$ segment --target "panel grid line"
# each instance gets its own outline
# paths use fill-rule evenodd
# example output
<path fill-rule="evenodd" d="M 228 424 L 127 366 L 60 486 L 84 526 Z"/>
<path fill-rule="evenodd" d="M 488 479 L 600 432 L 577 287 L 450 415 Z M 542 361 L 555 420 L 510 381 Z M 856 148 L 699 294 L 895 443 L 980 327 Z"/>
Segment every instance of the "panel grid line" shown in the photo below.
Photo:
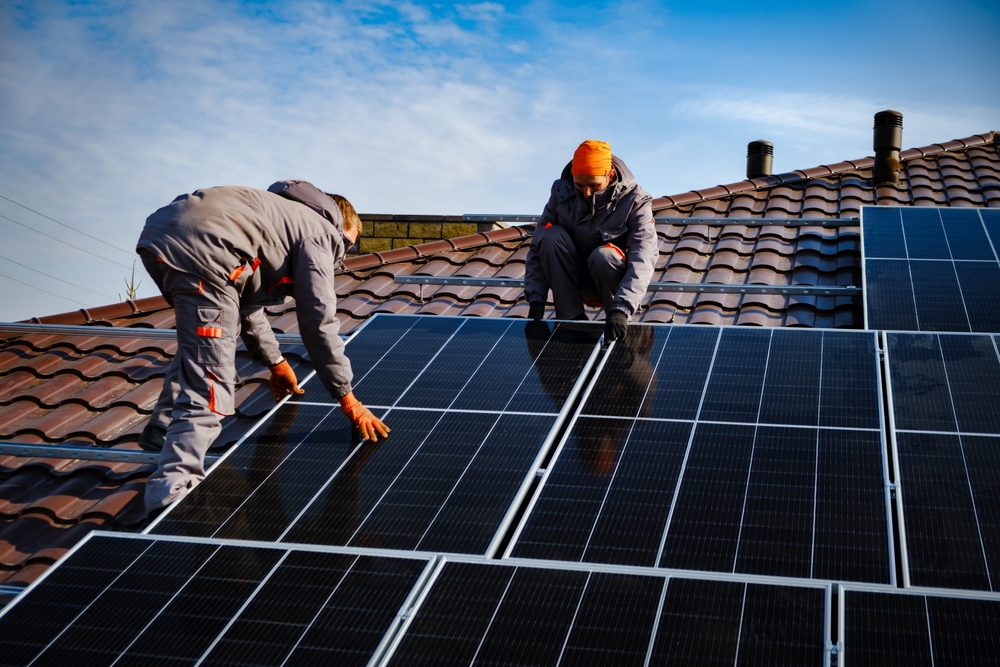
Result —
<path fill-rule="evenodd" d="M 165 603 L 160 608 L 157 612 L 133 638 L 126 647 L 122 650 L 109 667 L 114 667 L 131 648 L 160 617 L 163 613 L 173 602 L 187 587 L 190 583 L 208 564 L 223 546 L 219 545 L 191 575 L 183 585 L 177 589 Z M 149 548 L 157 543 L 152 541 Z M 127 567 L 122 574 L 128 571 Z"/>
<path fill-rule="evenodd" d="M 940 210 L 937 211 L 941 228 L 945 239 L 945 243 L 951 258 L 951 266 L 957 285 L 967 323 L 970 331 L 972 329 L 972 320 L 959 276 L 957 270 L 957 266 L 954 255 L 951 249 L 950 241 L 948 235 Z"/>
<path fill-rule="evenodd" d="M 519 568 L 514 567 L 511 572 L 503 593 L 495 606 L 489 622 L 483 632 L 475 652 L 469 663 L 470 667 L 474 665 L 482 648 L 499 612 L 499 610 L 507 596 L 507 595 Z"/>
<path fill-rule="evenodd" d="M 983 562 L 990 590 L 994 590 L 992 583 L 988 556 L 986 551 L 978 508 L 969 470 L 963 439 L 960 433 L 958 439 L 965 475 L 976 523 L 976 527 L 983 556 Z M 949 400 L 956 425 L 959 426 L 958 417 L 958 412 L 956 408 L 943 347 L 939 338 L 934 335 L 934 339 L 941 354 L 942 366 L 948 391 Z"/>
<path fill-rule="evenodd" d="M 663 529 L 656 559 L 653 564 L 659 565 L 661 561 L 678 499 L 686 470 L 697 428 L 695 425 L 691 430 L 679 472 L 666 522 Z M 714 368 L 722 333 L 721 328 L 717 333 L 713 354 L 700 397 L 696 413 L 696 420 L 700 416 Z"/>
<path fill-rule="evenodd" d="M 27 667 L 34 665 L 37 660 L 47 651 L 93 606 L 134 564 L 152 548 L 153 542 L 144 550 L 106 586 L 66 625 L 59 632 L 27 665 Z"/>
<path fill-rule="evenodd" d="M 734 551 L 732 573 L 736 572 L 742 542 L 743 530 L 745 526 L 745 516 L 750 487 L 750 481 L 753 474 L 756 446 L 759 433 L 759 424 L 763 403 L 764 394 L 767 383 L 771 349 L 773 342 L 773 331 L 768 334 L 768 348 L 760 391 L 758 397 L 758 407 L 756 419 L 754 425 L 754 433 L 743 496 L 743 501 L 740 518 L 740 524 Z"/>
<path fill-rule="evenodd" d="M 994 256 L 994 261 L 1000 262 L 1000 254 L 998 254 L 997 248 L 987 228 L 981 211 L 977 210 L 976 213 L 979 218 L 980 223 Z"/>
<path fill-rule="evenodd" d="M 284 667 L 285 665 L 301 644 L 303 640 L 314 625 L 316 621 L 327 607 L 330 601 L 339 590 L 341 586 L 357 562 L 359 558 L 356 555 L 349 565 L 344 569 L 343 573 L 324 600 L 319 606 L 307 625 L 303 629 L 298 638 L 283 660 L 279 667 Z"/>
<path fill-rule="evenodd" d="M 663 577 L 663 585 L 660 589 L 660 600 L 656 607 L 656 615 L 653 619 L 653 630 L 649 635 L 649 644 L 646 648 L 646 660 L 642 663 L 643 667 L 649 667 L 649 661 L 653 659 L 653 651 L 656 647 L 656 636 L 660 629 L 660 619 L 663 618 L 663 606 L 667 600 L 667 587 L 670 583 L 671 577 Z"/>
<path fill-rule="evenodd" d="M 933 640 L 933 635 L 930 620 L 930 612 L 927 597 L 924 595 L 923 600 L 924 604 L 925 616 L 927 627 L 928 644 L 930 661 L 931 661 L 931 667 L 935 667 Z"/>
<path fill-rule="evenodd" d="M 399 393 L 392 407 L 396 407 L 402 399 L 409 391 L 421 378 L 426 371 L 465 325 L 467 321 L 462 321 L 456 329 L 450 334 L 448 338 L 431 357 L 420 371 L 414 377 L 402 392 Z"/>
<path fill-rule="evenodd" d="M 227 623 L 195 663 L 192 667 L 200 667 L 207 657 L 218 644 L 226 633 L 237 621 L 245 610 L 251 603 L 267 583 L 291 552 L 286 550 L 266 575 L 262 579 L 236 612 L 230 617 Z"/>
<path fill-rule="evenodd" d="M 741 606 L 740 618 L 736 641 L 735 654 L 733 664 L 734 667 L 739 667 L 739 653 L 742 636 L 742 633 L 746 608 L 746 601 L 748 585 L 744 582 L 743 587 L 743 594 Z"/>
<path fill-rule="evenodd" d="M 587 576 L 579 596 L 575 610 L 567 629 L 565 637 L 561 647 L 560 652 L 554 667 L 560 667 L 567 646 L 575 626 L 579 613 L 581 607 L 586 595 L 588 587 L 593 576 L 593 572 L 588 572 Z"/>
<path fill-rule="evenodd" d="M 594 532 L 599 522 L 618 473 L 626 454 L 627 449 L 631 443 L 631 436 L 634 431 L 636 422 L 633 420 L 629 428 L 629 431 L 614 470 L 608 483 L 599 508 L 595 515 L 581 555 L 581 561 L 585 559 L 593 537 Z"/>

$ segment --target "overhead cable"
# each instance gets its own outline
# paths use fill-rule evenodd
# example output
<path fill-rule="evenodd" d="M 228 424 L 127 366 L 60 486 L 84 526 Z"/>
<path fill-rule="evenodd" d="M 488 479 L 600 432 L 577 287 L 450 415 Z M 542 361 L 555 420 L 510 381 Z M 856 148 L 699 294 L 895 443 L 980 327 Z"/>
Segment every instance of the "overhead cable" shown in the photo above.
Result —
<path fill-rule="evenodd" d="M 132 267 L 95 253 L 52 236 L 30 226 L 26 225 L 4 215 L 0 214 L 0 217 L 55 241 L 98 258 L 126 269 L 131 270 Z"/>
<path fill-rule="evenodd" d="M 81 306 L 88 307 L 92 307 L 81 302 L 47 290 L 38 287 L 22 281 L 0 272 L 0 276 L 1 276 L 28 287 L 45 293 Z"/>
<path fill-rule="evenodd" d="M 115 249 L 130 255 L 134 255 L 133 251 L 125 249 L 107 242 L 101 239 L 69 225 L 59 221 L 51 217 L 13 200 L 1 194 L 0 198 L 10 202 L 24 209 L 32 212 L 46 219 L 101 243 Z"/>
<path fill-rule="evenodd" d="M 87 291 L 91 293 L 113 301 L 115 297 L 101 293 L 74 283 L 64 280 L 21 263 L 4 256 L 0 254 L 0 259 L 2 259 L 29 270 L 52 279 L 79 289 Z"/>

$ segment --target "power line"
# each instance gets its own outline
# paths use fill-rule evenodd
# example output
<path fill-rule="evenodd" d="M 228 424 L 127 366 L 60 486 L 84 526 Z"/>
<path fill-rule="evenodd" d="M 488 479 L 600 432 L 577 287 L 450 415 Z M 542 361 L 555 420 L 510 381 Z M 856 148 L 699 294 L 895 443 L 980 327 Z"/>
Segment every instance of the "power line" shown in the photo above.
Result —
<path fill-rule="evenodd" d="M 50 274 L 38 270 L 29 266 L 20 263 L 7 257 L 0 255 L 0 259 L 5 260 L 26 269 L 73 287 L 87 291 L 91 293 L 113 301 L 114 297 L 90 289 L 82 286 L 59 278 Z"/>
<path fill-rule="evenodd" d="M 127 250 L 107 242 L 101 239 L 69 225 L 61 222 L 49 216 L 39 212 L 29 207 L 19 203 L 1 194 L 0 198 L 8 201 L 20 207 L 58 224 L 66 228 L 76 232 L 110 247 L 130 255 L 132 255 L 134 251 Z"/>
<path fill-rule="evenodd" d="M 67 301 L 89 308 L 91 306 L 56 293 L 49 291 L 19 280 L 0 272 L 0 276 L 1 276 L 28 287 L 48 294 Z"/>
<path fill-rule="evenodd" d="M 131 270 L 131 267 L 90 251 L 74 245 L 52 236 L 30 226 L 26 225 L 6 216 L 0 214 L 0 217 L 55 241 L 98 258 L 126 269 Z"/>

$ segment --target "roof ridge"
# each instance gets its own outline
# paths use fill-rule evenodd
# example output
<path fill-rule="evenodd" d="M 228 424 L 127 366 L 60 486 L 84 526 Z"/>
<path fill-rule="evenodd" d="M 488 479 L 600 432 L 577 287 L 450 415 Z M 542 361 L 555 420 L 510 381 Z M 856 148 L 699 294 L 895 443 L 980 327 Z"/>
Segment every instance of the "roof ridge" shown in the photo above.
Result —
<path fill-rule="evenodd" d="M 758 190 L 763 188 L 792 183 L 864 169 L 871 167 L 874 161 L 872 155 L 858 159 L 848 160 L 830 165 L 825 165 L 726 184 L 708 188 L 654 198 L 652 206 L 655 211 L 671 208 Z M 927 146 L 907 149 L 900 152 L 900 161 L 904 162 L 908 160 L 995 143 L 1000 131 L 991 131 L 986 133 Z"/>

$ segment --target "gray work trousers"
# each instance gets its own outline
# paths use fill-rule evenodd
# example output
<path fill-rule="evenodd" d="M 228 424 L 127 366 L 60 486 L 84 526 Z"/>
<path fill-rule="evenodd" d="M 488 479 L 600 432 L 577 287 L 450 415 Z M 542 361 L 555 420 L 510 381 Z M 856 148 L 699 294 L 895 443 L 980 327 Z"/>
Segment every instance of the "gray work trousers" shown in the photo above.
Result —
<path fill-rule="evenodd" d="M 221 417 L 233 414 L 236 376 L 235 355 L 240 324 L 238 304 L 228 294 L 198 277 L 172 269 L 144 251 L 142 257 L 145 267 L 175 311 L 178 348 L 167 370 L 162 390 L 149 422 L 166 429 L 166 436 L 157 469 L 146 481 L 145 504 L 147 512 L 163 507 L 185 496 L 205 477 L 204 456 L 220 431 Z"/>
<path fill-rule="evenodd" d="M 541 269 L 551 290 L 557 318 L 571 320 L 584 314 L 584 300 L 596 302 L 602 300 L 606 316 L 610 314 L 613 302 L 626 269 L 627 264 L 622 250 L 611 244 L 599 246 L 583 258 L 579 252 L 568 230 L 560 225 L 536 228 L 535 252 L 537 252 Z"/>

